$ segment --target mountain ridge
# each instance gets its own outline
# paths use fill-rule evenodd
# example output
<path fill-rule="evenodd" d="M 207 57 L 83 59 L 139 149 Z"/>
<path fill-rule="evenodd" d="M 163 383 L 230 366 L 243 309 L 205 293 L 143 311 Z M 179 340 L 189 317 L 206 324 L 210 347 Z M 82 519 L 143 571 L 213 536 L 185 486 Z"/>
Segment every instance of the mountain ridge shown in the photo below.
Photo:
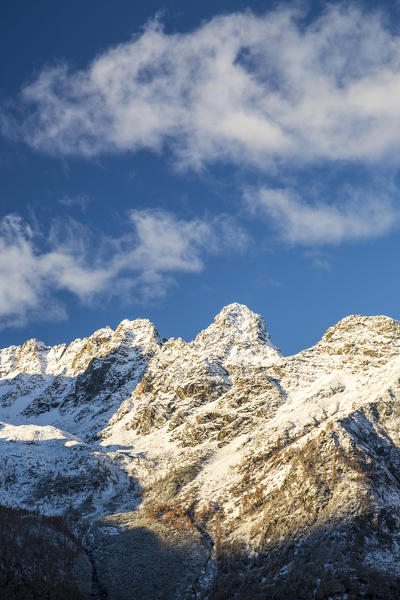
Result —
<path fill-rule="evenodd" d="M 163 342 L 153 324 L 146 319 L 124 320 L 116 329 L 102 328 L 89 337 L 51 348 L 35 340 L 0 351 L 0 460 L 1 468 L 0 503 L 14 508 L 36 510 L 46 515 L 64 515 L 77 535 L 81 536 L 109 598 L 129 598 L 129 589 L 146 599 L 144 584 L 132 571 L 140 563 L 145 572 L 151 566 L 139 556 L 142 532 L 152 534 L 155 547 L 172 544 L 171 551 L 158 557 L 160 565 L 169 564 L 176 575 L 175 589 L 161 568 L 152 575 L 169 587 L 168 598 L 246 598 L 239 590 L 252 590 L 250 598 L 304 599 L 319 598 L 396 598 L 400 592 L 400 448 L 400 324 L 390 317 L 351 315 L 328 329 L 316 345 L 286 357 L 273 344 L 262 317 L 236 302 L 223 308 L 211 324 L 190 342 L 172 338 Z M 386 595 L 371 595 L 372 580 L 379 582 Z M 233 569 L 236 588 L 224 576 Z M 288 575 L 297 582 L 290 589 Z M 185 556 L 191 565 L 184 568 Z"/>
<path fill-rule="evenodd" d="M 36 338 L 30 338 L 20 345 L 13 345 L 0 349 L 0 377 L 13 374 L 12 366 L 18 363 L 19 355 L 35 350 L 54 354 L 54 358 L 60 360 L 64 355 L 64 360 L 74 352 L 79 353 L 87 344 L 91 345 L 92 357 L 97 356 L 96 349 L 106 352 L 110 347 L 110 343 L 105 348 L 101 348 L 101 342 L 109 341 L 116 346 L 115 339 L 123 343 L 123 332 L 138 330 L 144 342 L 150 343 L 154 341 L 159 345 L 171 340 L 181 340 L 185 343 L 190 344 L 209 336 L 208 329 L 217 329 L 216 325 L 220 326 L 222 330 L 227 326 L 240 332 L 240 327 L 235 326 L 235 317 L 237 317 L 238 311 L 242 311 L 242 321 L 250 333 L 252 324 L 253 327 L 254 342 L 259 335 L 260 340 L 265 339 L 270 346 L 280 351 L 272 344 L 271 337 L 266 329 L 264 317 L 250 310 L 245 304 L 233 303 L 222 308 L 208 327 L 197 334 L 191 341 L 187 342 L 179 338 L 164 338 L 162 342 L 158 331 L 153 323 L 147 319 L 141 318 L 133 320 L 125 319 L 120 322 L 114 330 L 108 325 L 97 330 L 85 338 L 77 338 L 68 344 L 62 343 L 51 346 Z M 368 323 L 373 327 L 379 325 L 385 324 L 388 332 L 391 327 L 394 332 L 398 329 L 400 338 L 400 326 L 399 321 L 384 315 L 371 315 L 367 316 L 355 314 L 343 318 L 333 325 L 329 327 L 319 340 L 310 348 L 333 337 L 336 332 L 351 331 L 351 325 L 359 324 L 361 330 Z M 54 373 L 54 362 L 48 371 L 53 374 L 61 374 L 60 372 Z M 308 349 L 306 348 L 286 357 L 296 355 Z M 32 352 L 33 365 L 38 361 Z M 142 333 L 148 332 L 148 341 Z M 251 321 L 250 315 L 253 315 L 253 324 Z M 246 342 L 251 343 L 249 337 Z M 84 368 L 84 362 L 80 368 Z"/>

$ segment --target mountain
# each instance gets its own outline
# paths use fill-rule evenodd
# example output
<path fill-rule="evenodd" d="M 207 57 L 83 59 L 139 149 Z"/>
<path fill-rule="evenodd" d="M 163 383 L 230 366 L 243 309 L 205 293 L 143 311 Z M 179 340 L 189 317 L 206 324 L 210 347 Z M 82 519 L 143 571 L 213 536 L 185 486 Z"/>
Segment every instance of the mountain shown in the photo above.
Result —
<path fill-rule="evenodd" d="M 349 316 L 328 330 L 318 344 L 293 356 L 284 357 L 271 341 L 263 318 L 241 304 L 230 304 L 216 316 L 213 323 L 189 343 L 179 339 L 161 340 L 154 326 L 148 320 L 124 321 L 114 331 L 107 327 L 82 340 L 50 348 L 35 339 L 0 351 L 0 500 L 5 516 L 17 511 L 13 524 L 29 518 L 42 519 L 37 526 L 43 540 L 51 534 L 54 518 L 61 520 L 77 550 L 80 560 L 71 583 L 83 598 L 260 599 L 290 600 L 372 598 L 388 600 L 400 597 L 400 323 L 387 317 Z M 36 581 L 37 571 L 27 569 L 28 558 L 22 566 L 24 580 Z M 14 566 L 9 572 L 8 585 L 16 578 Z M 87 584 L 87 569 L 91 572 L 90 591 Z M 3 555 L 0 564 L 12 564 Z"/>

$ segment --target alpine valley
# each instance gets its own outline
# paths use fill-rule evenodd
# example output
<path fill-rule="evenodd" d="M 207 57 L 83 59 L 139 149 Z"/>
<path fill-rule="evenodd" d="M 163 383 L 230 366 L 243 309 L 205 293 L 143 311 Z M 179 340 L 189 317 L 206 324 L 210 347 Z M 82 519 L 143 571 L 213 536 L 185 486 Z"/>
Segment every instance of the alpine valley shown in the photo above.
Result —
<path fill-rule="evenodd" d="M 400 595 L 400 323 L 386 316 L 349 316 L 327 330 L 320 342 L 294 356 L 284 357 L 271 341 L 263 318 L 239 303 L 223 308 L 210 326 L 189 343 L 179 339 L 162 340 L 148 319 L 124 320 L 115 331 L 106 326 L 87 338 L 50 348 L 36 339 L 0 350 L 0 595 L 1 599 L 184 600 L 225 600 L 399 599 Z"/>

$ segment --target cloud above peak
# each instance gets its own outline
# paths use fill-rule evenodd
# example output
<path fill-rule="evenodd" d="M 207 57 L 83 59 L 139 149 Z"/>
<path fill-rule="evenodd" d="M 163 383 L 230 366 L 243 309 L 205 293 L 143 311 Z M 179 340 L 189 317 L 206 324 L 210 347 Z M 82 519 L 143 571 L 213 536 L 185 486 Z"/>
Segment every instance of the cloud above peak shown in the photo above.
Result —
<path fill-rule="evenodd" d="M 100 232 L 93 232 L 86 226 L 72 220 L 68 222 L 54 222 L 48 234 L 25 223 L 18 215 L 8 215 L 0 221 L 0 327 L 23 325 L 30 320 L 52 320 L 66 317 L 65 304 L 59 299 L 58 292 L 68 292 L 84 303 L 103 302 L 116 295 L 128 302 L 150 300 L 164 295 L 179 273 L 196 273 L 204 270 L 204 260 L 207 255 L 221 253 L 227 250 L 242 251 L 247 242 L 246 234 L 230 219 L 223 215 L 208 219 L 183 220 L 166 211 L 135 210 L 130 212 L 127 226 L 124 234 L 117 238 L 110 238 Z"/>
<path fill-rule="evenodd" d="M 246 12 L 215 17 L 188 34 L 167 34 L 155 20 L 130 41 L 110 49 L 94 59 L 86 69 L 72 72 L 66 64 L 44 69 L 36 79 L 22 89 L 18 105 L 19 119 L 3 115 L 3 132 L 18 136 L 35 149 L 59 155 L 95 156 L 104 153 L 133 152 L 144 148 L 159 152 L 168 146 L 178 167 L 199 169 L 215 160 L 269 169 L 273 164 L 296 160 L 296 164 L 335 160 L 378 161 L 382 159 L 397 163 L 400 149 L 400 38 L 389 29 L 379 14 L 368 13 L 355 6 L 334 4 L 314 21 L 305 25 L 302 12 L 291 8 L 281 8 L 261 16 Z"/>
<path fill-rule="evenodd" d="M 400 220 L 400 210 L 391 198 L 391 194 L 374 190 L 353 190 L 349 189 L 342 191 L 342 197 L 334 203 L 305 199 L 295 190 L 288 188 L 273 189 L 264 188 L 257 190 L 247 190 L 245 194 L 245 203 L 252 214 L 260 214 L 269 220 L 281 239 L 291 244 L 299 244 L 305 246 L 315 246 L 336 244 L 349 241 L 360 241 L 380 237 L 399 225 Z"/>

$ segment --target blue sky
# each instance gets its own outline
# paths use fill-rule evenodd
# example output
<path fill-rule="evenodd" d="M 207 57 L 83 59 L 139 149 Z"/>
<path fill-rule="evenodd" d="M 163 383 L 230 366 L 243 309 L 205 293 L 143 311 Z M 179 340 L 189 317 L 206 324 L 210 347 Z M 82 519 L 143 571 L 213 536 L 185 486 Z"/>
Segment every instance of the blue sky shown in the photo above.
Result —
<path fill-rule="evenodd" d="M 164 335 L 191 339 L 224 305 L 238 300 L 264 316 L 274 341 L 287 355 L 315 343 L 327 328 L 348 314 L 385 314 L 400 319 L 398 271 L 400 204 L 400 16 L 398 3 L 238 2 L 134 2 L 120 0 L 59 3 L 16 0 L 1 2 L 0 165 L 1 197 L 0 232 L 0 346 L 6 346 L 35 336 L 52 345 L 84 336 L 108 323 L 114 327 L 124 318 L 149 317 Z"/>

